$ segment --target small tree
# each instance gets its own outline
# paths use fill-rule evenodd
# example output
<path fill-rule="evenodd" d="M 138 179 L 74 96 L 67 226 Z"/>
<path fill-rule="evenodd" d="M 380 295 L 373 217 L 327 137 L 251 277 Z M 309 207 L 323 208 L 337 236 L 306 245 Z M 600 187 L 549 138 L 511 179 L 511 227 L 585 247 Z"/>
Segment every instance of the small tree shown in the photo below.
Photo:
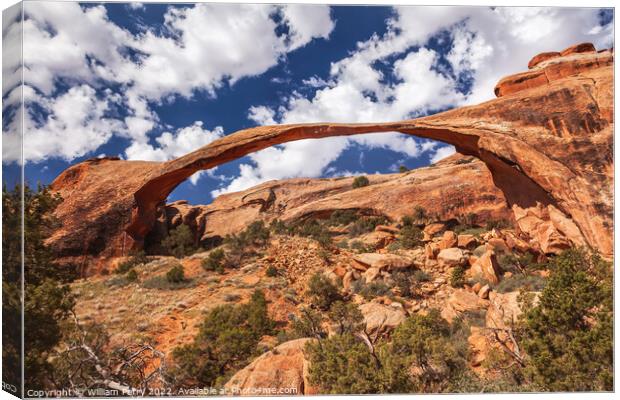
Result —
<path fill-rule="evenodd" d="M 341 301 L 336 301 L 331 307 L 328 313 L 328 318 L 336 327 L 336 333 L 339 334 L 351 333 L 353 334 L 359 331 L 363 328 L 363 315 L 356 304 L 348 303 Z"/>
<path fill-rule="evenodd" d="M 176 257 L 177 258 L 181 258 L 190 254 L 196 249 L 194 243 L 193 235 L 188 225 L 182 224 L 170 231 L 167 237 L 162 240 L 161 244 L 167 253 Z"/>
<path fill-rule="evenodd" d="M 254 221 L 247 227 L 243 233 L 246 241 L 252 244 L 261 246 L 265 245 L 270 236 L 270 231 L 265 225 L 263 221 Z"/>
<path fill-rule="evenodd" d="M 406 166 L 402 165 L 400 166 L 399 167 L 399 172 L 402 173 L 409 171 L 409 170 Z"/>
<path fill-rule="evenodd" d="M 456 330 L 449 323 L 442 318 L 437 310 L 432 310 L 426 315 L 416 314 L 410 317 L 395 330 L 391 341 L 383 350 L 383 367 L 386 372 L 386 379 L 391 390 L 397 389 L 401 392 L 437 393 L 447 391 L 457 391 L 453 383 L 459 381 L 463 374 L 467 369 L 467 352 L 466 335 L 455 336 Z"/>
<path fill-rule="evenodd" d="M 401 247 L 407 249 L 411 249 L 422 245 L 422 241 L 423 235 L 422 231 L 417 227 L 413 225 L 406 225 L 401 228 L 398 240 L 399 240 Z"/>
<path fill-rule="evenodd" d="M 355 189 L 358 188 L 364 187 L 369 185 L 370 183 L 367 177 L 365 176 L 357 176 L 353 181 L 352 187 Z"/>
<path fill-rule="evenodd" d="M 210 252 L 207 258 L 202 261 L 202 266 L 205 270 L 210 271 L 215 271 L 219 273 L 224 273 L 225 253 L 223 249 L 217 249 Z"/>
<path fill-rule="evenodd" d="M 175 380 L 175 387 L 187 387 L 194 386 L 207 387 L 223 385 L 234 372 L 243 367 L 255 356 L 259 354 L 257 346 L 262 336 L 273 333 L 274 322 L 268 317 L 266 300 L 264 294 L 257 289 L 248 303 L 234 306 L 230 305 L 218 306 L 208 312 L 199 328 L 199 332 L 192 343 L 178 347 L 173 350 L 174 366 L 171 373 Z"/>
<path fill-rule="evenodd" d="M 613 274 L 611 264 L 602 260 L 597 254 L 591 255 L 581 250 L 568 250 L 550 261 L 551 274 L 540 296 L 538 304 L 524 314 L 523 322 L 524 326 L 522 345 L 528 356 L 525 371 L 536 387 L 545 391 L 613 391 Z"/>
<path fill-rule="evenodd" d="M 364 342 L 350 333 L 342 335 L 335 335 L 315 343 L 309 342 L 305 347 L 310 361 L 309 378 L 311 383 L 319 387 L 322 393 L 331 394 L 361 394 L 386 393 L 383 383 L 382 371 L 378 360 L 372 354 Z"/>
<path fill-rule="evenodd" d="M 324 331 L 322 326 L 323 322 L 323 317 L 320 312 L 305 307 L 301 309 L 301 316 L 292 318 L 291 327 L 294 338 L 303 338 L 307 337 L 320 339 L 326 336 L 326 332 Z"/>
<path fill-rule="evenodd" d="M 310 296 L 312 304 L 324 311 L 327 311 L 335 301 L 340 300 L 341 298 L 338 288 L 334 285 L 330 279 L 320 273 L 316 273 L 311 277 L 309 281 L 307 294 Z"/>

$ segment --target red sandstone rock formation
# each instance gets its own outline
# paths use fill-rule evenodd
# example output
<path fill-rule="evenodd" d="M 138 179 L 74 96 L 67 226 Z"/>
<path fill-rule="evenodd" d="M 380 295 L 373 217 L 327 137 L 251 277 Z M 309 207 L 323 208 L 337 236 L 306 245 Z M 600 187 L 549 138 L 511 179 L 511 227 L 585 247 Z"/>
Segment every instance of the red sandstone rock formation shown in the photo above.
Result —
<path fill-rule="evenodd" d="M 522 230 L 535 225 L 534 231 L 524 232 L 535 238 L 542 235 L 547 238 L 562 237 L 574 244 L 586 244 L 610 256 L 612 252 L 613 110 L 613 51 L 594 52 L 589 45 L 579 45 L 562 51 L 559 56 L 539 57 L 530 71 L 502 79 L 495 88 L 498 98 L 473 107 L 465 107 L 414 120 L 376 124 L 339 124 L 321 123 L 256 127 L 231 134 L 187 155 L 165 163 L 156 163 L 113 160 L 92 160 L 73 166 L 61 174 L 51 185 L 66 199 L 56 211 L 64 225 L 49 241 L 61 256 L 81 256 L 87 254 L 110 254 L 142 242 L 155 225 L 161 209 L 168 195 L 177 185 L 197 171 L 211 168 L 269 146 L 299 139 L 396 131 L 453 144 L 460 153 L 477 157 L 485 163 L 495 184 L 517 216 L 530 215 L 526 210 L 535 210 L 544 224 L 519 224 Z"/>
<path fill-rule="evenodd" d="M 512 214 L 501 191 L 494 185 L 491 174 L 482 162 L 471 157 L 456 155 L 440 162 L 434 167 L 422 168 L 401 174 L 369 175 L 370 186 L 352 189 L 353 177 L 320 179 L 309 179 L 301 178 L 267 182 L 245 191 L 221 195 L 209 205 L 190 205 L 183 201 L 175 202 L 160 208 L 154 229 L 149 236 L 156 241 L 152 236 L 164 237 L 169 229 L 184 223 L 189 225 L 195 233 L 197 240 L 204 242 L 243 230 L 250 221 L 261 220 L 268 222 L 274 219 L 291 221 L 308 218 L 328 218 L 334 210 L 350 209 L 368 215 L 384 215 L 395 221 L 412 212 L 414 205 L 423 206 L 429 214 L 438 215 L 444 220 L 457 219 L 470 213 L 476 214 L 480 224 L 488 220 L 512 219 Z"/>

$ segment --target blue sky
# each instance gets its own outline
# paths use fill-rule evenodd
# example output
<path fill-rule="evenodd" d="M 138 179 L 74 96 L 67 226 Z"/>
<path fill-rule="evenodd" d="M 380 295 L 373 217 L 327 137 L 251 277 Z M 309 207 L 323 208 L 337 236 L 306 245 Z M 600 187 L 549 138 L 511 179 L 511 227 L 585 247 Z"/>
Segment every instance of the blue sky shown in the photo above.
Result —
<path fill-rule="evenodd" d="M 235 131 L 262 124 L 323 121 L 346 122 L 386 121 L 421 116 L 493 98 L 493 85 L 503 76 L 526 69 L 527 61 L 538 52 L 559 50 L 578 42 L 591 41 L 599 48 L 613 46 L 613 15 L 611 10 L 538 8 L 336 6 L 212 5 L 121 4 L 28 2 L 24 32 L 26 123 L 25 172 L 29 182 L 48 183 L 69 165 L 85 159 L 103 155 L 163 161 L 174 158 Z M 222 192 L 240 190 L 271 179 L 393 172 L 400 164 L 412 168 L 428 164 L 454 152 L 450 146 L 397 134 L 368 135 L 300 141 L 267 149 L 195 176 L 172 192 L 171 200 L 186 199 L 193 203 L 206 203 Z M 19 60 L 8 59 L 3 66 L 3 171 L 8 182 L 19 158 L 18 93 Z M 19 31 L 16 23 L 3 25 L 3 40 L 14 40 Z"/>

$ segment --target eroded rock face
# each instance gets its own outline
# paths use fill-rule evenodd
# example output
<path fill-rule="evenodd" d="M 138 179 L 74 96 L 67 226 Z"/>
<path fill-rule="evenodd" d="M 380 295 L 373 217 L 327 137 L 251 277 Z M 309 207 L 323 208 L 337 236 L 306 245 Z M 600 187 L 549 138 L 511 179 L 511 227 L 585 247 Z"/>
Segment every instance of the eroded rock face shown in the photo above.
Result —
<path fill-rule="evenodd" d="M 572 244 L 584 243 L 608 256 L 612 254 L 613 168 L 613 51 L 590 51 L 588 46 L 580 45 L 538 62 L 527 72 L 502 79 L 497 87 L 498 98 L 475 106 L 461 108 L 414 120 L 375 124 L 305 124 L 258 127 L 236 132 L 178 159 L 163 163 L 130 161 L 107 159 L 89 161 L 70 167 L 51 184 L 66 200 L 55 213 L 64 225 L 49 241 L 59 255 L 66 257 L 119 254 L 130 247 L 140 246 L 155 226 L 168 195 L 177 185 L 197 171 L 211 168 L 269 146 L 295 140 L 375 132 L 400 132 L 453 144 L 460 153 L 477 157 L 486 164 L 486 168 L 478 168 L 478 186 L 487 179 L 489 170 L 493 183 L 511 208 L 524 210 L 543 208 L 551 211 L 541 219 L 550 222 L 552 227 L 536 224 L 535 233 L 520 224 L 522 231 L 533 237 L 540 236 L 551 242 L 551 248 L 557 247 L 557 232 Z M 409 179 L 412 187 L 421 174 L 415 171 L 389 183 L 390 178 L 372 176 L 370 186 L 360 189 L 352 196 L 360 207 L 374 208 L 378 198 L 394 202 L 409 210 L 411 203 L 396 189 Z M 458 207 L 475 192 L 466 188 L 465 171 L 472 177 L 472 163 L 453 166 L 451 170 L 435 171 L 437 180 L 448 174 L 461 174 L 458 185 L 437 187 L 429 184 L 426 192 L 409 191 L 430 207 L 440 199 Z M 319 180 L 296 180 L 293 190 L 322 181 L 322 199 L 316 198 L 312 206 L 285 207 L 290 217 L 343 208 L 337 194 L 344 187 L 343 182 Z M 247 201 L 243 207 L 235 206 L 237 215 L 253 215 L 272 207 L 271 189 L 278 199 L 277 189 L 267 183 L 254 189 L 268 191 L 255 197 L 240 198 L 235 194 L 220 197 L 221 202 Z M 500 208 L 497 196 L 487 200 L 479 195 L 471 204 Z M 205 233 L 220 223 L 210 211 L 205 210 Z M 432 180 L 433 170 L 424 172 L 423 182 Z M 223 221 L 226 213 L 222 210 L 220 215 Z"/>

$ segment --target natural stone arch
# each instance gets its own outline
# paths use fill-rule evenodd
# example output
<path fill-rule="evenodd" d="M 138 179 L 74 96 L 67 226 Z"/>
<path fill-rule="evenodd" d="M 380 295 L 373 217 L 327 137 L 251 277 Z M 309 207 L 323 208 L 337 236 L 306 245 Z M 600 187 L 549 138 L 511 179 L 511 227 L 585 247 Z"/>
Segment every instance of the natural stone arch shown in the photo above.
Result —
<path fill-rule="evenodd" d="M 95 159 L 70 167 L 53 182 L 52 188 L 58 190 L 65 200 L 55 212 L 65 225 L 50 240 L 61 255 L 68 256 L 106 253 L 111 255 L 143 239 L 155 220 L 157 207 L 177 185 L 198 171 L 208 169 L 270 146 L 295 140 L 380 132 L 399 132 L 454 145 L 459 152 L 477 157 L 487 165 L 496 183 L 515 212 L 515 219 L 523 231 L 530 234 L 547 235 L 554 230 L 569 238 L 576 245 L 584 244 L 597 249 L 604 255 L 612 255 L 613 167 L 613 51 L 594 52 L 589 50 L 584 53 L 562 55 L 536 64 L 530 71 L 502 79 L 498 85 L 499 98 L 474 106 L 461 108 L 422 118 L 397 122 L 369 124 L 339 124 L 323 123 L 256 127 L 231 134 L 187 155 L 165 163 Z M 547 224 L 531 224 L 533 218 Z M 93 196 L 93 191 L 102 195 Z"/>
<path fill-rule="evenodd" d="M 524 207 L 534 206 L 537 201 L 545 205 L 552 203 L 553 199 L 523 174 L 517 172 L 512 168 L 505 168 L 505 164 L 493 153 L 480 148 L 478 144 L 482 132 L 456 126 L 447 127 L 442 124 L 432 124 L 421 119 L 381 124 L 333 124 L 329 123 L 264 126 L 244 130 L 231 134 L 187 155 L 164 164 L 156 176 L 150 179 L 135 193 L 136 207 L 132 222 L 127 228 L 127 232 L 137 239 L 144 237 L 148 232 L 155 218 L 157 206 L 166 200 L 169 194 L 180 184 L 197 171 L 210 169 L 225 163 L 271 146 L 302 139 L 317 139 L 338 136 L 349 136 L 367 133 L 381 133 L 398 132 L 423 138 L 441 141 L 455 146 L 458 152 L 480 158 L 494 171 L 499 175 L 496 182 L 512 202 Z M 520 196 L 521 191 L 515 191 L 516 186 L 527 191 L 528 196 Z"/>

